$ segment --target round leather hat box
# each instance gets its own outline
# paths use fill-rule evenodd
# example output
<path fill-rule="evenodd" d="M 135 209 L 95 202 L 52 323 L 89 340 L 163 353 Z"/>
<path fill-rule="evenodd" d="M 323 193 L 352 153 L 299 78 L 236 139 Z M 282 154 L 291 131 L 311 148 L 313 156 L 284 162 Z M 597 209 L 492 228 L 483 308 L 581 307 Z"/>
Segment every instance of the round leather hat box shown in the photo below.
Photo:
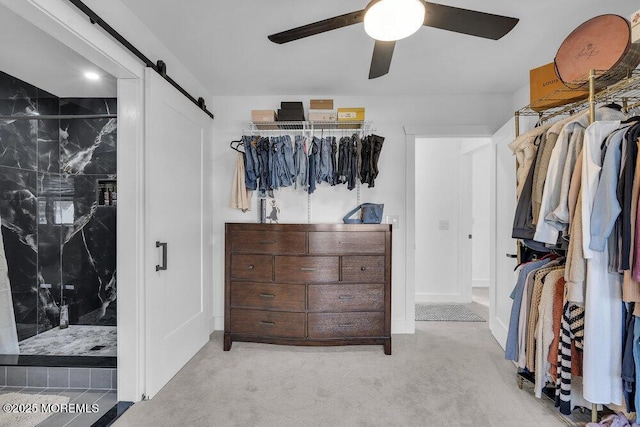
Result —
<path fill-rule="evenodd" d="M 635 69 L 640 63 L 640 44 L 631 43 L 631 30 L 629 21 L 623 17 L 612 14 L 608 14 L 595 17 L 585 22 L 578 27 L 564 40 L 559 49 L 554 60 L 557 76 L 568 87 L 572 89 L 578 89 L 588 84 L 590 70 L 596 70 L 596 89 L 600 89 L 617 82 L 626 77 L 629 71 Z"/>

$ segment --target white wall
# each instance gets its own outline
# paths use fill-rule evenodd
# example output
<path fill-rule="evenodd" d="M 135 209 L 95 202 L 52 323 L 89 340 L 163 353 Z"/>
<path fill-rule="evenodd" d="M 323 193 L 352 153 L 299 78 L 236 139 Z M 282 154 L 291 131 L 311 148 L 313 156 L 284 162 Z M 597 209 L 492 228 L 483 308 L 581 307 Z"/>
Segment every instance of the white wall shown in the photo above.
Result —
<path fill-rule="evenodd" d="M 456 134 L 458 127 L 473 126 L 485 128 L 498 127 L 511 113 L 509 108 L 510 100 L 509 96 L 476 97 L 462 96 L 396 97 L 364 97 L 323 95 L 232 97 L 214 97 L 210 103 L 211 110 L 215 113 L 214 130 L 214 213 L 213 217 L 214 225 L 214 315 L 211 326 L 223 330 L 224 300 L 224 222 L 257 222 L 256 210 L 245 213 L 229 208 L 231 193 L 231 182 L 235 165 L 235 152 L 229 148 L 229 141 L 239 139 L 243 130 L 243 122 L 250 120 L 250 110 L 255 109 L 277 109 L 281 101 L 303 101 L 306 108 L 310 98 L 332 98 L 336 107 L 366 107 L 366 120 L 372 122 L 375 133 L 386 138 L 379 163 L 380 172 L 374 189 L 362 188 L 361 201 L 381 202 L 385 204 L 385 215 L 400 215 L 400 227 L 393 230 L 392 305 L 392 333 L 413 332 L 412 314 L 407 308 L 414 300 L 413 290 L 407 294 L 406 267 L 407 258 L 406 243 L 406 234 L 415 232 L 407 223 L 405 207 L 408 195 L 406 189 L 406 142 L 405 128 L 433 130 L 434 132 Z M 312 222 L 341 222 L 343 215 L 356 205 L 356 194 L 344 188 L 332 188 L 323 183 L 312 196 Z M 307 194 L 299 190 L 283 189 L 277 195 L 281 210 L 281 223 L 307 222 Z M 497 108 L 486 108 L 487 102 Z M 449 111 L 456 111 L 455 116 Z"/>
<path fill-rule="evenodd" d="M 415 195 L 416 217 L 416 282 L 415 289 L 417 302 L 448 301 L 459 300 L 461 293 L 459 274 L 459 260 L 460 246 L 459 237 L 461 228 L 460 215 L 460 189 L 461 181 L 460 170 L 462 141 L 458 139 L 416 139 L 416 186 Z"/>
<path fill-rule="evenodd" d="M 486 145 L 472 154 L 472 215 L 473 219 L 472 226 L 472 281 L 474 287 L 488 287 L 490 274 L 490 172 L 491 153 L 490 145 Z"/>
<path fill-rule="evenodd" d="M 488 138 L 416 138 L 415 150 L 415 273 L 416 279 L 415 288 L 416 302 L 471 302 L 472 258 L 476 253 L 472 251 L 474 240 L 468 240 L 468 234 L 474 233 L 472 226 L 474 178 L 472 171 L 473 159 L 478 152 L 488 150 L 489 142 Z M 484 198 L 484 203 L 488 208 L 488 182 L 486 198 L 481 193 L 479 199 Z M 485 230 L 488 239 L 489 230 Z M 486 173 L 488 178 L 488 167 Z"/>

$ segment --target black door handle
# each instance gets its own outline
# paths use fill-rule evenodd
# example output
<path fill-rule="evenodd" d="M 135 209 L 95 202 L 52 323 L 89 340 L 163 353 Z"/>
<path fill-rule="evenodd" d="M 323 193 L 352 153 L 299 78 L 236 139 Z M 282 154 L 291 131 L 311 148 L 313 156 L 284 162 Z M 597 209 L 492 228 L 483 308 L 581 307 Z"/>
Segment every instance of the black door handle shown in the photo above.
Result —
<path fill-rule="evenodd" d="M 511 254 L 507 253 L 506 256 L 506 257 L 511 258 L 516 258 L 519 256 L 516 254 Z"/>
<path fill-rule="evenodd" d="M 162 264 L 160 265 L 156 265 L 156 271 L 167 270 L 167 243 L 165 242 L 156 241 L 156 248 L 161 247 L 162 247 Z"/>

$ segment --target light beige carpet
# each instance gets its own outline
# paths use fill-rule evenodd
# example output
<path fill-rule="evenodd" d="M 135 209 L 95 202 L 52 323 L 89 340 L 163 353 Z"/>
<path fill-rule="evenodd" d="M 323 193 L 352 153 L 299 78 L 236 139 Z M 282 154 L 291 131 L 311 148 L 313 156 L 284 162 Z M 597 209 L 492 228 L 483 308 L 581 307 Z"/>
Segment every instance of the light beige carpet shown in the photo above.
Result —
<path fill-rule="evenodd" d="M 222 351 L 222 335 L 219 331 L 213 334 L 209 343 L 151 400 L 137 403 L 115 422 L 114 427 L 167 426 L 253 426 L 273 427 L 400 426 L 545 427 L 564 426 L 555 409 L 550 409 L 529 391 L 518 389 L 514 364 L 504 359 L 504 352 L 490 334 L 488 322 L 416 322 L 416 335 L 393 335 L 393 356 L 385 355 L 381 346 L 301 347 L 235 342 L 229 352 Z"/>
<path fill-rule="evenodd" d="M 12 393 L 8 393 L 0 394 L 0 427 L 31 427 L 35 426 L 50 416 L 60 411 L 59 406 L 65 404 L 69 403 L 69 397 L 56 395 Z"/>

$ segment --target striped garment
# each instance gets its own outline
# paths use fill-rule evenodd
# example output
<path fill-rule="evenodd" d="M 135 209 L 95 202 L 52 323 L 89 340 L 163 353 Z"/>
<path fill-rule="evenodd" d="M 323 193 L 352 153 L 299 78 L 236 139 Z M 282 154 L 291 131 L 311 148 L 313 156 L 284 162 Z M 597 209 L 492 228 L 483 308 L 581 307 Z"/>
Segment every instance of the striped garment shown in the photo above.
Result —
<path fill-rule="evenodd" d="M 577 348 L 582 348 L 584 333 L 584 307 L 582 307 L 570 302 L 565 302 L 563 312 L 561 328 L 561 338 L 559 343 L 558 360 L 558 379 L 556 383 L 556 399 L 555 404 L 563 415 L 571 415 L 571 354 L 572 340 Z"/>

